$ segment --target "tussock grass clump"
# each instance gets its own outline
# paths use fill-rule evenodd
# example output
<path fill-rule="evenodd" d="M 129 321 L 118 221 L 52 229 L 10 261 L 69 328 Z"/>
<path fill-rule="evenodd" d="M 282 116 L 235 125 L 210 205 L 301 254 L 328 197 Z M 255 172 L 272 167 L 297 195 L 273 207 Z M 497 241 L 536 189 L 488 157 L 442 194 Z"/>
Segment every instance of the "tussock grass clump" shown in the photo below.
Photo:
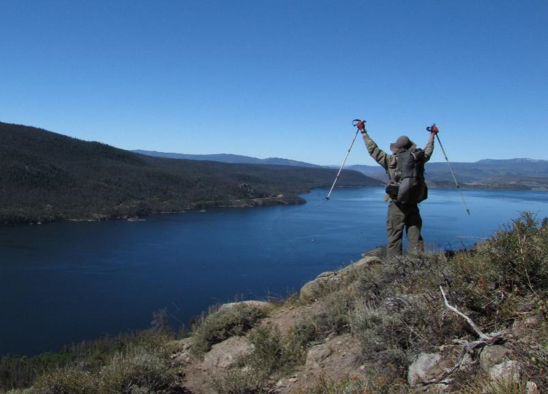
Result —
<path fill-rule="evenodd" d="M 316 386 L 302 393 L 307 394 L 400 394 L 409 393 L 408 389 L 401 382 L 397 382 L 390 378 L 379 378 L 375 380 L 366 380 L 355 377 L 350 377 L 348 376 L 338 381 L 333 381 L 321 376 L 316 385 Z"/>
<path fill-rule="evenodd" d="M 134 394 L 149 393 L 168 393 L 170 386 L 176 381 L 176 376 L 170 368 L 168 356 L 169 351 L 164 345 L 157 348 L 140 345 L 115 353 L 102 368 L 89 370 L 82 366 L 73 365 L 48 372 L 38 376 L 30 393 L 35 394 L 99 394 L 122 393 Z"/>
<path fill-rule="evenodd" d="M 234 336 L 239 336 L 243 335 L 253 328 L 257 322 L 266 316 L 267 312 L 262 308 L 253 305 L 239 304 L 228 308 L 220 309 L 198 319 L 194 324 L 192 335 L 194 339 L 192 350 L 193 356 L 200 357 L 206 352 L 210 350 L 212 346 Z"/>
<path fill-rule="evenodd" d="M 480 375 L 473 380 L 465 383 L 459 388 L 459 394 L 475 394 L 479 393 L 500 394 L 531 394 L 536 392 L 528 389 L 527 386 L 527 381 L 523 380 L 519 382 L 514 382 L 502 380 L 494 381 L 490 380 L 486 375 Z M 535 391 L 539 393 L 543 391 Z"/>
<path fill-rule="evenodd" d="M 312 319 L 305 319 L 293 326 L 284 338 L 278 329 L 271 327 L 260 327 L 252 331 L 249 336 L 253 349 L 250 353 L 241 357 L 238 363 L 238 367 L 227 372 L 222 378 L 215 380 L 215 387 L 219 393 L 228 394 L 247 394 L 267 392 L 268 381 L 273 377 L 280 377 L 292 372 L 295 367 L 304 363 L 309 345 L 318 338 L 318 329 Z"/>
<path fill-rule="evenodd" d="M 352 307 L 356 301 L 357 293 L 352 287 L 345 287 L 328 295 L 325 299 L 323 312 L 321 315 L 321 329 L 328 333 L 333 332 L 339 334 L 351 331 L 350 330 L 350 320 Z"/>
<path fill-rule="evenodd" d="M 46 370 L 38 374 L 31 388 L 24 390 L 13 390 L 12 393 L 41 394 L 103 394 L 126 393 L 130 394 L 155 393 L 161 394 L 170 392 L 170 387 L 176 381 L 176 377 L 170 366 L 169 357 L 173 350 L 169 344 L 170 336 L 148 332 L 134 338 L 132 342 L 124 342 L 123 346 L 119 343 L 120 349 L 106 353 L 91 353 L 88 358 L 93 362 L 86 362 L 82 354 L 79 362 L 73 362 L 66 365 Z M 102 362 L 97 361 L 99 354 Z"/>
<path fill-rule="evenodd" d="M 31 391 L 34 394 L 95 394 L 99 393 L 97 385 L 98 383 L 98 375 L 85 370 L 81 368 L 71 366 L 40 375 L 37 379 Z"/>
<path fill-rule="evenodd" d="M 105 394 L 110 392 L 139 394 L 140 393 L 157 393 L 164 392 L 175 380 L 175 375 L 170 369 L 168 359 L 162 349 L 156 352 L 142 347 L 138 347 L 127 352 L 115 354 L 110 363 L 101 370 L 100 379 L 99 392 Z"/>
<path fill-rule="evenodd" d="M 136 346 L 144 346 L 148 348 L 162 348 L 166 342 L 176 337 L 175 333 L 167 331 L 148 330 L 146 331 L 129 333 L 114 337 L 106 337 L 91 341 L 86 341 L 68 346 L 58 353 L 49 352 L 30 357 L 6 357 L 0 358 L 0 392 L 17 389 L 22 389 L 30 387 L 38 376 L 47 372 L 59 370 L 74 365 L 80 366 L 92 371 L 100 369 L 117 353 Z"/>

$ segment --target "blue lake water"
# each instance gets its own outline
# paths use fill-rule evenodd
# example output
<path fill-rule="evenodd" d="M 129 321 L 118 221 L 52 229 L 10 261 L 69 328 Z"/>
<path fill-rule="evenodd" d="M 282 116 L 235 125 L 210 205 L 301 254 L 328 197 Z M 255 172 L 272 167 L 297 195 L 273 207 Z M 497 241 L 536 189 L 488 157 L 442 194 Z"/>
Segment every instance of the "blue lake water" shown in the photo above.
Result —
<path fill-rule="evenodd" d="M 60 349 L 64 344 L 148 327 L 153 311 L 167 307 L 174 320 L 185 323 L 213 303 L 231 301 L 236 297 L 248 299 L 270 296 L 284 297 L 323 271 L 336 269 L 360 258 L 361 253 L 385 243 L 386 204 L 382 200 L 384 193 L 380 188 L 335 190 L 330 202 L 324 202 L 325 190 L 316 190 L 304 197 L 309 201 L 306 205 L 243 209 L 215 209 L 205 213 L 195 212 L 150 217 L 141 222 L 58 223 L 35 226 L 0 227 L 0 354 L 33 354 L 44 351 Z M 465 191 L 472 215 L 467 215 L 457 192 L 453 190 L 431 190 L 430 197 L 421 207 L 424 223 L 423 235 L 427 243 L 437 248 L 458 248 L 462 245 L 469 246 L 492 233 L 523 211 L 533 211 L 541 218 L 548 216 L 548 192 Z"/>

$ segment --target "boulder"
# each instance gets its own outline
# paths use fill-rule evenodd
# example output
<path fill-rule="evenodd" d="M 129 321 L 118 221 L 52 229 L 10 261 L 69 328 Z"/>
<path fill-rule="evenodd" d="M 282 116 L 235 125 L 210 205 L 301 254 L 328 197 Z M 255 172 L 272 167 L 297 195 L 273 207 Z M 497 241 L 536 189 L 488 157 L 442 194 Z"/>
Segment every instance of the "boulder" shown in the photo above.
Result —
<path fill-rule="evenodd" d="M 273 306 L 269 303 L 264 301 L 250 300 L 246 300 L 248 301 L 235 302 L 231 303 L 226 303 L 220 306 L 219 311 L 218 309 L 219 312 L 228 310 L 235 307 L 243 305 L 257 308 L 262 310 L 266 310 L 272 307 Z"/>
<path fill-rule="evenodd" d="M 327 288 L 332 288 L 339 283 L 341 278 L 337 271 L 331 271 L 329 272 L 325 272 L 321 274 L 314 280 L 307 283 L 301 288 L 300 293 L 301 298 L 310 299 L 314 298 L 321 294 Z"/>
<path fill-rule="evenodd" d="M 538 386 L 535 382 L 529 381 L 526 384 L 526 393 L 529 394 L 541 394 L 541 392 L 538 387 Z"/>
<path fill-rule="evenodd" d="M 511 383 L 519 383 L 523 372 L 523 364 L 517 361 L 513 360 L 507 360 L 492 366 L 489 370 L 489 375 L 492 380 L 499 381 L 503 381 Z"/>
<path fill-rule="evenodd" d="M 321 367 L 323 361 L 333 354 L 333 350 L 328 343 L 325 343 L 314 346 L 310 348 L 307 354 L 306 361 L 306 367 L 311 368 L 317 368 Z"/>
<path fill-rule="evenodd" d="M 408 382 L 411 386 L 415 386 L 426 380 L 434 379 L 440 375 L 440 370 L 439 366 L 441 358 L 441 355 L 437 353 L 421 353 L 413 363 L 409 366 L 408 375 Z"/>
<path fill-rule="evenodd" d="M 510 359 L 512 355 L 512 351 L 509 349 L 501 345 L 494 345 L 484 348 L 480 355 L 480 366 L 484 372 L 489 373 L 490 369 L 494 366 L 503 362 Z"/>
<path fill-rule="evenodd" d="M 253 346 L 246 337 L 232 337 L 218 344 L 214 345 L 210 351 L 204 356 L 203 367 L 206 369 L 212 369 L 216 368 L 229 369 L 235 365 L 239 357 L 249 353 L 253 350 Z"/>
<path fill-rule="evenodd" d="M 305 284 L 300 291 L 300 296 L 305 299 L 310 299 L 315 298 L 326 291 L 331 291 L 337 288 L 341 284 L 350 282 L 356 274 L 372 265 L 383 263 L 378 257 L 372 256 L 368 256 L 338 271 L 330 271 L 322 273 L 315 279 Z"/>
<path fill-rule="evenodd" d="M 176 345 L 177 350 L 171 357 L 172 362 L 175 364 L 185 365 L 184 364 L 190 363 L 191 359 L 190 350 L 193 344 L 194 338 L 190 337 L 175 342 L 175 347 Z"/>
<path fill-rule="evenodd" d="M 529 317 L 515 321 L 512 327 L 512 331 L 514 336 L 519 337 L 524 337 L 530 334 L 532 329 L 537 327 L 541 322 L 539 316 L 529 316 Z"/>

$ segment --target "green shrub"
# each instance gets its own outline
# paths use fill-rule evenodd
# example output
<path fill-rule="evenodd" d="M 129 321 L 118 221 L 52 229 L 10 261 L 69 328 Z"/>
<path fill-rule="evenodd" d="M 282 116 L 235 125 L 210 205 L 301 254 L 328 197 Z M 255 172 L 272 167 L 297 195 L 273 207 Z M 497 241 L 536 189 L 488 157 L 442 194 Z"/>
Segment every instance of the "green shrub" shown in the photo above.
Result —
<path fill-rule="evenodd" d="M 239 368 L 228 371 L 221 379 L 214 379 L 214 386 L 216 391 L 220 394 L 259 394 L 265 393 L 269 392 L 263 388 L 264 382 L 264 378 L 261 374 L 257 375 L 257 371 L 252 369 Z"/>
<path fill-rule="evenodd" d="M 26 389 L 15 389 L 7 391 L 6 394 L 33 394 L 32 389 L 28 388 Z"/>
<path fill-rule="evenodd" d="M 97 384 L 98 382 L 96 375 L 77 367 L 67 367 L 48 372 L 42 375 L 37 378 L 33 387 L 32 392 L 38 394 L 98 394 Z"/>
<path fill-rule="evenodd" d="M 170 371 L 170 366 L 167 358 L 163 357 L 162 351 L 152 351 L 143 347 L 137 347 L 126 352 L 116 354 L 111 360 L 109 364 L 102 369 L 100 374 L 101 380 L 99 385 L 101 394 L 113 393 L 129 393 L 133 394 L 148 393 L 157 393 L 164 392 L 175 381 L 175 377 L 174 373 Z"/>
<path fill-rule="evenodd" d="M 481 247 L 481 254 L 495 267 L 499 274 L 500 285 L 504 286 L 507 291 L 517 290 L 522 292 L 526 289 L 533 292 L 539 290 L 546 291 L 548 287 L 548 229 L 544 226 L 540 227 L 538 221 L 532 213 L 523 213 L 520 218 L 515 220 L 496 233 L 494 237 Z"/>
<path fill-rule="evenodd" d="M 306 360 L 307 351 L 311 344 L 325 336 L 325 332 L 322 328 L 323 324 L 320 317 L 316 316 L 302 319 L 289 329 L 287 336 L 283 340 L 282 358 L 281 365 L 287 370 L 291 370 L 296 366 L 303 364 Z"/>
<path fill-rule="evenodd" d="M 350 312 L 354 304 L 356 296 L 354 291 L 349 286 L 327 295 L 324 300 L 324 310 L 321 316 L 321 329 L 329 333 L 332 332 L 339 334 L 350 331 Z"/>
<path fill-rule="evenodd" d="M 493 381 L 487 377 L 481 374 L 471 381 L 466 382 L 459 390 L 459 393 L 464 394 L 489 393 L 490 394 L 531 394 L 532 392 L 527 389 L 526 381 L 517 382 L 505 381 L 503 380 Z"/>
<path fill-rule="evenodd" d="M 306 352 L 309 344 L 317 338 L 317 328 L 311 320 L 307 319 L 298 323 L 290 329 L 286 337 L 282 337 L 278 328 L 268 327 L 260 327 L 252 331 L 249 336 L 253 349 L 250 353 L 241 357 L 238 361 L 238 367 L 230 371 L 220 378 L 214 380 L 217 391 L 223 394 L 246 394 L 266 392 L 266 387 L 271 376 L 275 375 L 280 376 L 292 372 L 295 367 L 304 363 L 306 359 Z"/>
<path fill-rule="evenodd" d="M 403 373 L 408 364 L 407 350 L 410 348 L 409 339 L 409 333 L 402 316 L 398 313 L 389 314 L 384 310 L 363 304 L 356 306 L 352 319 L 352 331 L 359 339 L 362 345 L 364 357 L 368 361 L 375 363 L 380 367 L 389 367 Z"/>
<path fill-rule="evenodd" d="M 346 376 L 338 381 L 329 380 L 322 376 L 321 376 L 315 386 L 311 389 L 303 393 L 306 394 L 401 394 L 408 393 L 409 391 L 406 386 L 400 382 L 396 381 L 391 377 L 384 376 L 384 377 L 371 381 L 362 378 Z"/>
<path fill-rule="evenodd" d="M 241 357 L 238 361 L 238 367 L 229 371 L 219 379 L 214 379 L 214 384 L 217 391 L 222 394 L 248 394 L 261 393 L 271 373 L 280 367 L 282 358 L 283 351 L 281 334 L 277 328 L 267 327 L 259 327 L 249 335 L 250 342 L 253 346 L 253 350 L 248 354 Z"/>
<path fill-rule="evenodd" d="M 171 371 L 168 356 L 172 352 L 158 336 L 151 336 L 146 339 L 142 337 L 140 343 L 128 347 L 111 355 L 101 368 L 91 368 L 89 364 L 74 364 L 70 366 L 49 371 L 38 376 L 33 388 L 30 392 L 34 394 L 112 394 L 125 393 L 129 394 L 154 393 L 167 393 L 170 386 L 175 382 L 176 375 Z"/>
<path fill-rule="evenodd" d="M 258 321 L 266 316 L 266 312 L 261 308 L 256 306 L 243 304 L 239 304 L 228 308 L 222 309 L 212 313 L 195 323 L 192 334 L 195 340 L 192 349 L 192 353 L 196 356 L 200 356 L 204 353 L 210 350 L 212 346 L 225 340 L 233 336 L 241 336 L 251 329 Z"/>

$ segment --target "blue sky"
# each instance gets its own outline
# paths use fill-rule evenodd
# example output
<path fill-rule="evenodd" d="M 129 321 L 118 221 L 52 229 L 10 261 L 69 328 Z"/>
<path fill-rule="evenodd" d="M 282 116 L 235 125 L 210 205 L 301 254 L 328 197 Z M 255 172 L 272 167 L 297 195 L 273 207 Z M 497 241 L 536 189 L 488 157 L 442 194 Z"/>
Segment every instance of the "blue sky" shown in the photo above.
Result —
<path fill-rule="evenodd" d="M 452 161 L 523 157 L 548 160 L 548 2 L 543 0 L 513 1 L 386 0 L 370 1 L 281 0 L 185 1 L 78 1 L 0 0 L 0 121 L 37 126 L 82 139 L 100 141 L 126 149 L 143 149 L 189 153 L 230 153 L 264 157 L 284 157 L 321 164 L 340 164 L 353 135 L 351 119 L 366 117 L 372 137 L 384 148 L 402 133 L 423 144 L 428 138 L 424 128 L 435 120 L 440 125 L 442 140 Z M 373 164 L 361 142 L 350 156 L 349 163 Z M 432 160 L 444 160 L 439 149 Z"/>

